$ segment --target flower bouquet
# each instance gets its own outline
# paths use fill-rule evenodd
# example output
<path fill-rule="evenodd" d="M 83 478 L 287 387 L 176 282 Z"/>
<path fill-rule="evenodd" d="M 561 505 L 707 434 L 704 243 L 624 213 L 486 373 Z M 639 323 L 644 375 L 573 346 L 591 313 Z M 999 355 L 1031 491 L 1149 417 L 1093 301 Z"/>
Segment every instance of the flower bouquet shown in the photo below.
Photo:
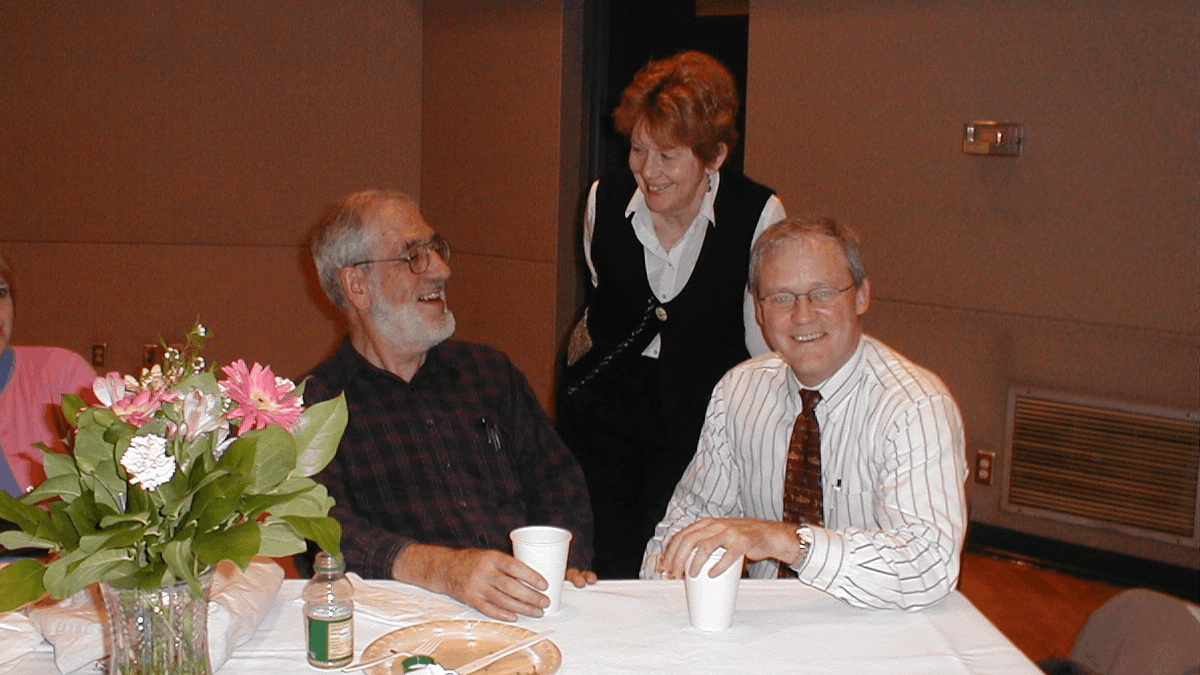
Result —
<path fill-rule="evenodd" d="M 112 373 L 96 380 L 92 389 L 100 405 L 88 406 L 80 396 L 63 396 L 63 415 L 73 428 L 69 455 L 44 449 L 45 482 L 17 500 L 0 490 L 0 517 L 20 528 L 0 533 L 0 544 L 10 549 L 46 549 L 46 561 L 26 557 L 0 570 L 0 612 L 13 609 L 49 593 L 53 598 L 64 599 L 96 581 L 114 589 L 164 590 L 185 585 L 200 596 L 202 578 L 219 562 L 228 558 L 244 571 L 255 555 L 278 557 L 304 552 L 307 538 L 329 552 L 340 553 L 341 526 L 327 514 L 333 503 L 324 487 L 311 479 L 333 459 L 348 417 L 342 396 L 304 409 L 302 388 L 257 364 L 248 368 L 241 359 L 221 369 L 221 380 L 200 355 L 208 332 L 197 322 L 182 349 L 166 348 L 163 363 L 135 377 Z"/>

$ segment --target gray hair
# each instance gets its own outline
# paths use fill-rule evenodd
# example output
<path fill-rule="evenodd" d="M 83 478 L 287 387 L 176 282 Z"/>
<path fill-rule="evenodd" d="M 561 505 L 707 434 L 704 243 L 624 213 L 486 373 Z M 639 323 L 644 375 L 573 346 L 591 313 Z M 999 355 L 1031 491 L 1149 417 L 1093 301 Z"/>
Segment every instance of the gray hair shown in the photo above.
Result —
<path fill-rule="evenodd" d="M 815 216 L 800 216 L 790 218 L 774 223 L 765 230 L 755 243 L 751 251 L 749 267 L 749 287 L 752 293 L 757 294 L 762 263 L 768 253 L 787 243 L 818 235 L 830 237 L 839 243 L 846 257 L 855 286 L 861 286 L 868 276 L 862 257 L 859 237 L 850 227 L 839 223 L 831 217 Z"/>
<path fill-rule="evenodd" d="M 416 206 L 416 200 L 404 193 L 392 190 L 364 190 L 348 195 L 330 207 L 318 223 L 311 240 L 311 250 L 321 286 L 328 298 L 342 310 L 349 310 L 349 305 L 341 285 L 340 276 L 341 269 L 370 258 L 376 244 L 376 234 L 368 225 L 368 218 L 383 204 L 399 202 Z"/>

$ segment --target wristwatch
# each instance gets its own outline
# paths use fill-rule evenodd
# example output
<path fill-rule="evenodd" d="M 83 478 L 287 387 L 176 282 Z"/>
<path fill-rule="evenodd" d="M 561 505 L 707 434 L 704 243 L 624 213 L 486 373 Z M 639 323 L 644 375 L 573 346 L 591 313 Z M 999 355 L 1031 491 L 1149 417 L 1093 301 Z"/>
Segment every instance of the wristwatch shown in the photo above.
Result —
<path fill-rule="evenodd" d="M 796 534 L 800 551 L 798 556 L 794 562 L 789 566 L 797 570 L 802 567 L 808 555 L 813 539 L 811 529 L 807 524 L 802 524 L 796 530 Z"/>

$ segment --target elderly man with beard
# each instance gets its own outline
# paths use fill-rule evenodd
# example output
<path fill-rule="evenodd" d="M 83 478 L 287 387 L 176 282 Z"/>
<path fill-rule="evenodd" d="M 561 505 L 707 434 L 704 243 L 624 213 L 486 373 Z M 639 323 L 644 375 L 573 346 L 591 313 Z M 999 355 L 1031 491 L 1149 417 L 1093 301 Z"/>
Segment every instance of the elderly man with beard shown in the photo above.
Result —
<path fill-rule="evenodd" d="M 581 587 L 597 579 L 591 571 L 592 521 L 586 487 L 579 467 L 558 437 L 524 377 L 504 354 L 486 346 L 449 340 L 456 324 L 447 304 L 445 286 L 450 274 L 450 245 L 427 224 L 414 200 L 399 192 L 365 191 L 351 194 L 332 207 L 319 224 L 312 241 L 312 253 L 323 290 L 345 315 L 349 333 L 334 356 L 312 371 L 304 395 L 308 405 L 345 393 L 350 419 L 334 461 L 317 477 L 337 502 L 331 513 L 344 527 L 343 550 L 348 568 L 368 578 L 393 578 L 452 596 L 494 618 L 513 621 L 520 614 L 539 617 L 549 603 L 546 580 L 512 556 L 508 534 L 513 528 L 530 524 L 558 525 L 574 533 L 566 579 Z"/>

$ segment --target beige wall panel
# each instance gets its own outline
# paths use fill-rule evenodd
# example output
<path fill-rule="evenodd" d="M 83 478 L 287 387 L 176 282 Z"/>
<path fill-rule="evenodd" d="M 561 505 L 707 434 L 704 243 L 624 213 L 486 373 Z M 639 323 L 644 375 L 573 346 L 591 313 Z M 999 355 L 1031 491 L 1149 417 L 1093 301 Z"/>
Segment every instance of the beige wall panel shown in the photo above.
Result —
<path fill-rule="evenodd" d="M 160 336 L 170 342 L 180 342 L 198 316 L 213 334 L 205 351 L 210 361 L 223 365 L 238 358 L 270 365 L 278 375 L 295 378 L 307 372 L 335 348 L 341 332 L 335 317 L 323 313 L 314 296 L 320 291 L 309 277 L 307 252 L 298 247 L 133 246 L 116 244 L 53 244 L 0 242 L 0 246 L 16 267 L 19 293 L 14 330 L 14 344 L 59 344 L 89 358 L 92 343 L 108 344 L 108 360 L 102 371 L 139 372 L 142 344 L 157 344 Z"/>
<path fill-rule="evenodd" d="M 422 142 L 422 208 L 430 223 L 453 242 L 455 278 L 450 285 L 461 338 L 495 345 L 506 351 L 527 374 L 544 405 L 550 406 L 557 349 L 555 329 L 565 330 L 566 316 L 573 313 L 574 265 L 560 261 L 560 253 L 573 248 L 574 216 L 580 189 L 580 62 L 563 54 L 577 54 L 579 22 L 582 4 L 574 0 L 522 0 L 500 3 L 489 0 L 428 0 L 424 5 L 424 132 Z"/>
<path fill-rule="evenodd" d="M 0 4 L 0 83 L 0 213 L 6 214 L 0 237 L 23 240 L 264 245 L 295 245 L 298 229 L 315 218 L 321 207 L 354 188 L 396 183 L 419 193 L 421 26 L 420 0 L 357 0 L 335 3 L 311 0 L 240 3 L 205 1 L 191 2 L 49 3 L 38 0 L 13 0 Z"/>
<path fill-rule="evenodd" d="M 1195 408 L 1185 393 L 1195 386 L 1200 357 L 1194 341 L 1150 331 L 962 311 L 875 299 L 867 317 L 867 332 L 880 337 L 914 361 L 939 374 L 953 392 L 963 413 L 969 453 L 1003 450 L 1006 439 L 1006 405 L 1010 385 L 1068 392 L 1094 398 L 1174 409 Z M 1047 536 L 1194 567 L 1200 564 L 1200 552 L 1114 533 L 1092 532 L 1081 538 L 1079 528 L 1064 527 L 1053 520 L 1021 518 L 1021 529 Z M 1001 486 L 997 480 L 990 487 L 970 482 L 971 519 L 1012 528 L 1018 518 L 1000 510 Z"/>
<path fill-rule="evenodd" d="M 555 342 L 553 293 L 556 269 L 556 264 L 466 254 L 453 259 L 453 275 L 447 286 L 452 310 L 457 321 L 456 339 L 488 344 L 504 351 L 525 374 L 542 403 L 549 410 L 553 395 L 553 387 Z"/>
<path fill-rule="evenodd" d="M 1042 0 L 1030 3 L 878 2 L 863 0 L 795 3 L 785 0 L 763 0 L 752 3 L 750 78 L 749 172 L 779 189 L 790 212 L 823 210 L 860 225 L 869 238 L 875 273 L 887 278 L 895 296 L 945 305 L 1196 334 L 1200 329 L 1197 311 L 1200 189 L 1197 96 L 1198 28 L 1194 1 L 1156 0 L 1145 3 Z M 979 158 L 961 153 L 961 124 L 978 118 L 1024 122 L 1029 146 L 1021 158 Z"/>
<path fill-rule="evenodd" d="M 1155 0 L 1134 4 L 1112 0 L 1041 0 L 1016 4 L 992 0 L 973 3 L 751 0 L 747 173 L 779 189 L 789 213 L 829 212 L 862 232 L 876 300 L 867 319 L 869 331 L 940 374 L 955 392 L 965 415 L 970 451 L 1002 448 L 1008 386 L 1029 385 L 1143 404 L 1195 410 L 1200 404 L 1200 92 L 1200 25 L 1191 0 Z M 1028 143 L 1020 158 L 975 157 L 961 153 L 962 124 L 979 118 L 1022 122 Z M 1100 546 L 1196 566 L 1196 552 L 1096 532 L 1077 542 Z M 970 484 L 973 520 L 1011 527 L 1013 518 L 999 510 L 1000 488 Z M 1047 521 L 1032 526 L 1041 534 L 1079 540 L 1080 533 Z"/>
<path fill-rule="evenodd" d="M 253 358 L 292 378 L 310 369 L 334 347 L 340 331 L 316 299 L 302 242 L 325 206 L 355 188 L 394 184 L 419 195 L 421 114 L 421 0 L 322 2 L 49 3 L 30 0 L 0 2 L 0 240 L 19 268 L 21 287 L 16 342 L 64 345 L 87 355 L 93 342 L 109 343 L 109 369 L 129 370 L 139 364 L 142 343 L 179 338 L 199 314 L 214 333 L 209 354 L 215 359 Z"/>
<path fill-rule="evenodd" d="M 423 208 L 431 223 L 452 240 L 458 250 L 529 260 L 548 261 L 556 259 L 559 209 L 562 19 L 561 3 L 554 0 L 522 0 L 500 3 L 489 0 L 432 0 L 425 3 L 424 90 L 424 127 L 422 162 Z M 552 286 L 544 299 L 554 302 Z"/>

